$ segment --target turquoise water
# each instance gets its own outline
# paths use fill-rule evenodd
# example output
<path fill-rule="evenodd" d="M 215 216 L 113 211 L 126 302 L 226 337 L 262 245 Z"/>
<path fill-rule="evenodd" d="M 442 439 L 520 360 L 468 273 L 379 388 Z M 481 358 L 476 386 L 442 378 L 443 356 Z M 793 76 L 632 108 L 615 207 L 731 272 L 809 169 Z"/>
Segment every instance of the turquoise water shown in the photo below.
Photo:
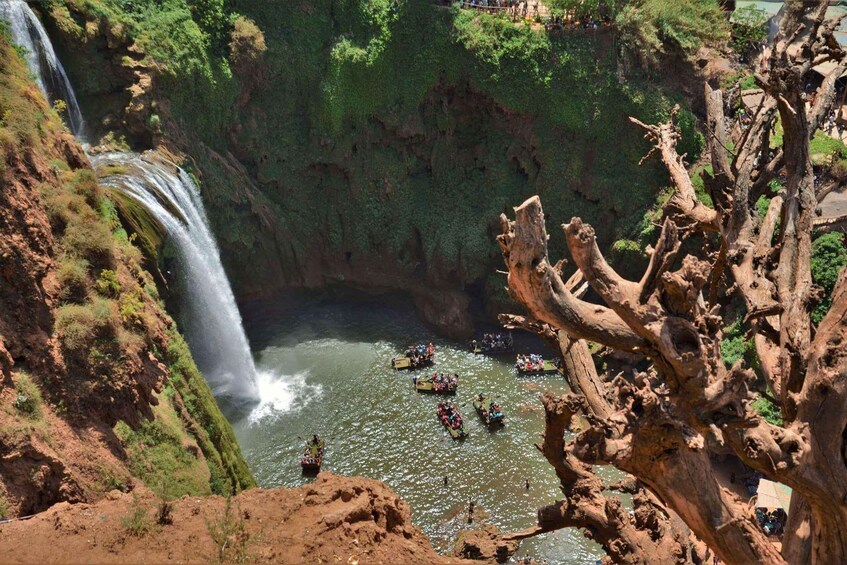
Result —
<path fill-rule="evenodd" d="M 414 520 L 440 552 L 449 551 L 464 520 L 468 501 L 475 501 L 478 515 L 509 532 L 535 525 L 536 509 L 561 497 L 555 474 L 534 446 L 540 439 L 544 418 L 538 397 L 543 390 L 567 391 L 561 376 L 519 377 L 512 370 L 513 356 L 493 357 L 472 354 L 461 344 L 440 339 L 423 326 L 408 307 L 377 301 L 316 300 L 299 297 L 276 303 L 253 304 L 245 310 L 245 321 L 259 372 L 259 385 L 264 404 L 234 420 L 233 425 L 246 458 L 261 487 L 298 486 L 314 479 L 301 476 L 298 457 L 305 437 L 318 432 L 328 440 L 324 470 L 345 475 L 360 475 L 384 481 L 411 505 Z M 442 397 L 418 394 L 412 387 L 411 375 L 424 373 L 394 372 L 390 367 L 390 358 L 414 341 L 432 341 L 437 347 L 435 370 L 459 373 L 460 379 L 456 400 L 470 436 L 463 442 L 451 440 L 435 416 L 435 406 Z M 594 563 L 601 550 L 575 530 L 566 530 L 523 542 L 517 557 L 530 556 L 541 562 L 575 564 Z M 507 424 L 501 429 L 489 431 L 475 414 L 470 401 L 477 392 L 491 392 L 503 405 Z M 516 351 L 548 353 L 534 336 L 515 335 Z"/>

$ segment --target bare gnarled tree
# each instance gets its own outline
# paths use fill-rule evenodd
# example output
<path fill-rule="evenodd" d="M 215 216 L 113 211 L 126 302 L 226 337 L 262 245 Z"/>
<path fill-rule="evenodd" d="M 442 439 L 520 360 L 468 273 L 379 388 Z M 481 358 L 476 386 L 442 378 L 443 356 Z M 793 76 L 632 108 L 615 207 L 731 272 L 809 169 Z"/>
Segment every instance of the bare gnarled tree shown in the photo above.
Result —
<path fill-rule="evenodd" d="M 714 174 L 705 181 L 715 208 L 700 203 L 676 145 L 679 133 L 673 122 L 652 126 L 637 121 L 669 172 L 676 191 L 664 209 L 664 223 L 641 281 L 624 280 L 606 261 L 596 243 L 594 229 L 576 217 L 562 228 L 579 274 L 565 282 L 561 264 L 552 265 L 548 259 L 546 227 L 539 197 L 532 197 L 516 209 L 513 222 L 502 216 L 501 243 L 511 295 L 527 309 L 528 317 L 505 316 L 504 323 L 529 328 L 560 341 L 572 394 L 542 398 L 548 419 L 541 451 L 556 470 L 566 499 L 540 510 L 538 527 L 511 535 L 518 539 L 564 527 L 581 527 L 604 547 L 613 562 L 698 562 L 713 553 L 727 563 L 847 563 L 847 277 L 843 271 L 834 292 L 831 310 L 816 328 L 809 317 L 822 292 L 812 284 L 810 261 L 817 203 L 809 143 L 834 101 L 835 80 L 847 69 L 847 59 L 832 34 L 837 23 L 824 19 L 828 0 L 787 0 L 776 41 L 757 68 L 756 79 L 766 93 L 750 124 L 730 140 L 722 91 L 706 88 L 708 142 Z M 735 494 L 714 456 L 730 457 L 793 489 L 790 517 L 781 552 L 766 538 L 748 501 Z M 781 408 L 784 426 L 771 425 L 748 406 L 755 397 L 756 374 L 740 361 L 727 369 L 721 351 L 723 321 L 720 299 L 738 292 L 746 308 L 745 322 L 761 363 L 761 373 Z M 602 381 L 595 370 L 585 340 L 644 357 L 651 369 Z M 633 516 L 603 493 L 607 486 L 592 470 L 593 465 L 611 465 L 632 475 Z M 814 65 L 827 61 L 837 63 L 808 109 L 802 91 L 805 76 Z M 763 219 L 754 205 L 780 171 L 786 176 L 785 188 L 773 198 Z M 683 238 L 702 236 L 703 253 L 679 255 Z M 567 442 L 564 434 L 575 414 L 583 414 L 589 425 Z M 604 304 L 588 303 L 575 292 L 582 276 Z M 771 152 L 771 132 L 778 119 L 784 132 L 783 147 Z"/>

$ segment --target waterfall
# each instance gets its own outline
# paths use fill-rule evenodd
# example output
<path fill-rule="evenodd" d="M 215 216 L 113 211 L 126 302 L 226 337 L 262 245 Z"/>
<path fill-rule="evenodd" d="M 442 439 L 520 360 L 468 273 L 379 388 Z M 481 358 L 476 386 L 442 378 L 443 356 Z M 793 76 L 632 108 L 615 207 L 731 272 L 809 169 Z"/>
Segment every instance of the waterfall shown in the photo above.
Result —
<path fill-rule="evenodd" d="M 76 97 L 65 71 L 54 50 L 51 42 L 42 24 L 27 3 L 23 0 L 0 0 L 0 19 L 8 20 L 13 42 L 27 50 L 26 59 L 38 85 L 50 101 L 63 100 L 67 107 L 66 115 L 70 130 L 78 137 L 83 136 L 84 122 Z"/>
<path fill-rule="evenodd" d="M 100 181 L 142 205 L 160 225 L 175 245 L 178 257 L 177 275 L 185 290 L 182 297 L 182 325 L 194 359 L 215 394 L 239 401 L 257 402 L 259 398 L 256 369 L 231 288 L 221 262 L 219 252 L 208 222 L 198 188 L 187 173 L 154 152 L 142 155 L 127 153 L 107 153 L 90 156 L 95 169 L 108 164 L 119 166 L 110 169 L 111 175 Z M 67 105 L 67 115 L 70 128 L 78 138 L 82 138 L 84 123 L 74 91 L 43 26 L 28 4 L 22 0 L 0 0 L 0 19 L 8 20 L 14 42 L 27 50 L 26 58 L 39 87 L 50 100 L 64 100 Z"/>
<path fill-rule="evenodd" d="M 221 262 L 217 246 L 210 229 L 198 188 L 186 172 L 151 151 L 140 156 L 129 153 L 109 153 L 91 157 L 96 169 L 105 165 L 118 165 L 108 170 L 120 172 L 101 179 L 102 184 L 112 188 L 140 203 L 164 229 L 175 245 L 178 257 L 177 274 L 185 290 L 183 298 L 183 327 L 193 355 L 215 394 L 241 400 L 258 400 L 256 369 L 231 288 Z"/>

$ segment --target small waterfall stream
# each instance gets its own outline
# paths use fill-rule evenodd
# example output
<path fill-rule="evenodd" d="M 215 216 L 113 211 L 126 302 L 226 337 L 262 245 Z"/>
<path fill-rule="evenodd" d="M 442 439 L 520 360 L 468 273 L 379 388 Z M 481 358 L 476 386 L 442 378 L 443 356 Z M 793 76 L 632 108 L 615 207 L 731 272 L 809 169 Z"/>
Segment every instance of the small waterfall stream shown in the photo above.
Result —
<path fill-rule="evenodd" d="M 239 402 L 259 402 L 260 395 L 256 369 L 232 290 L 221 263 L 218 249 L 208 223 L 198 188 L 187 173 L 153 151 L 142 155 L 127 153 L 107 153 L 90 156 L 95 168 L 105 165 L 120 165 L 111 169 L 124 171 L 105 178 L 102 182 L 138 202 L 157 220 L 177 247 L 179 274 L 186 290 L 182 297 L 184 316 L 182 328 L 185 333 L 194 358 L 216 395 L 224 396 Z M 26 57 L 38 84 L 49 100 L 64 100 L 67 105 L 67 118 L 71 131 L 82 140 L 84 123 L 74 91 L 43 26 L 28 4 L 22 0 L 0 0 L 0 19 L 8 20 L 13 41 L 27 50 Z M 270 382 L 267 374 L 261 379 L 266 389 Z M 263 404 L 273 401 L 273 394 Z"/>
<path fill-rule="evenodd" d="M 9 21 L 13 42 L 27 50 L 26 58 L 39 86 L 51 103 L 62 99 L 67 106 L 66 117 L 69 128 L 76 137 L 82 138 L 84 133 L 84 121 L 75 95 L 64 69 L 55 52 L 49 37 L 40 21 L 29 6 L 24 0 L 0 0 L 0 18 Z"/>
<path fill-rule="evenodd" d="M 127 153 L 108 153 L 91 157 L 96 169 L 106 165 L 119 165 L 110 169 L 122 172 L 101 179 L 101 183 L 130 197 L 142 205 L 165 230 L 177 249 L 178 255 L 177 275 L 184 284 L 187 296 L 183 300 L 184 327 L 193 355 L 215 394 L 243 400 L 258 400 L 256 370 L 232 291 L 221 262 L 218 249 L 207 220 L 198 188 L 186 172 L 151 151 L 142 155 Z"/>

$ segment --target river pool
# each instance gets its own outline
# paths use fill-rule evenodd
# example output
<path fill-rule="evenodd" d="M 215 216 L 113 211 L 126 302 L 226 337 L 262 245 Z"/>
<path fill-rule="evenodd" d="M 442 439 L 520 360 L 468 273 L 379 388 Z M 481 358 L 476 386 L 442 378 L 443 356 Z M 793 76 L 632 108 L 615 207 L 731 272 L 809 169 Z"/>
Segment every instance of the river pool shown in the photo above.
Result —
<path fill-rule="evenodd" d="M 324 470 L 340 474 L 365 476 L 385 482 L 411 505 L 414 522 L 427 534 L 438 551 L 448 552 L 460 528 L 465 527 L 465 509 L 471 499 L 486 520 L 507 531 L 527 528 L 535 524 L 536 509 L 562 496 L 554 472 L 532 444 L 539 441 L 545 420 L 538 398 L 543 389 L 563 393 L 567 388 L 561 376 L 518 377 L 513 370 L 513 356 L 472 355 L 463 344 L 439 338 L 419 321 L 410 307 L 384 299 L 346 300 L 297 296 L 274 302 L 252 304 L 244 309 L 245 323 L 258 368 L 262 403 L 249 413 L 233 417 L 233 426 L 244 454 L 261 487 L 299 486 L 313 479 L 300 475 L 299 457 L 304 437 L 318 432 L 328 440 Z M 457 397 L 469 437 L 463 442 L 451 440 L 434 415 L 439 397 L 416 393 L 410 378 L 427 372 L 392 371 L 389 360 L 414 341 L 431 341 L 437 346 L 436 370 L 460 374 Z M 540 562 L 570 564 L 594 563 L 602 551 L 576 530 L 565 530 L 523 542 L 515 559 L 530 556 Z M 470 402 L 477 392 L 493 392 L 506 413 L 506 426 L 490 432 L 477 417 Z M 551 354 L 535 336 L 515 334 L 516 351 Z"/>

